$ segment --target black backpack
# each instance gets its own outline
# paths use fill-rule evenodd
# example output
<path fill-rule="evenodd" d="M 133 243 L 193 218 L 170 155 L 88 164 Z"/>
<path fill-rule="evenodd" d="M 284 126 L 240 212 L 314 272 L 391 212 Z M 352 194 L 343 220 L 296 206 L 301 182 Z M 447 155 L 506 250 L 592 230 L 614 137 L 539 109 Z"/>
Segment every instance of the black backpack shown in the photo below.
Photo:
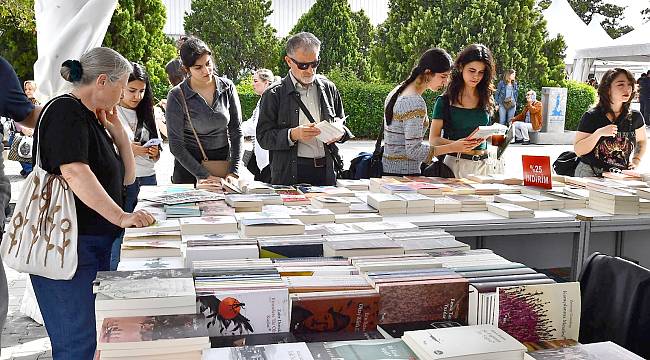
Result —
<path fill-rule="evenodd" d="M 553 163 L 553 169 L 557 175 L 571 176 L 575 176 L 575 172 L 576 168 L 580 161 L 580 159 L 575 152 L 571 151 L 565 151 L 559 155 L 557 159 Z"/>

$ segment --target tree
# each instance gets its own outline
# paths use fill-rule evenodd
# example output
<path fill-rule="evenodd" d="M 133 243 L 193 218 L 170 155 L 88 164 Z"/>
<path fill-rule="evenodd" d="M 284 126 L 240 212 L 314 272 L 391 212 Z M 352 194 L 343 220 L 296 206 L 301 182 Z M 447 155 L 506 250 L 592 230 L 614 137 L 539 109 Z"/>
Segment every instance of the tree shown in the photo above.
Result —
<path fill-rule="evenodd" d="M 5 0 L 0 2 L 0 39 L 0 54 L 4 57 L 11 63 L 19 77 L 24 80 L 33 79 L 34 75 L 33 66 L 37 59 L 36 31 L 36 27 L 34 11 L 34 0 Z"/>
<path fill-rule="evenodd" d="M 649 7 L 641 11 L 641 16 L 642 14 L 643 18 L 644 23 L 650 21 L 650 5 Z M 649 2 L 650 4 L 650 1 Z"/>
<path fill-rule="evenodd" d="M 586 23 L 590 23 L 594 14 L 599 14 L 606 18 L 601 23 L 601 25 L 613 39 L 625 34 L 633 30 L 633 27 L 620 24 L 624 19 L 623 13 L 626 7 L 603 2 L 603 0 L 568 0 L 573 9 L 580 18 Z"/>
<path fill-rule="evenodd" d="M 167 62 L 176 56 L 176 50 L 172 43 L 171 39 L 167 38 L 163 32 L 166 19 L 166 11 L 162 0 L 120 0 L 113 14 L 111 21 L 104 39 L 103 46 L 112 48 L 125 56 L 128 60 L 142 64 L 146 66 L 154 91 L 154 95 L 158 98 L 166 97 L 169 86 L 164 67 Z"/>
<path fill-rule="evenodd" d="M 344 71 L 349 70 L 353 71 L 357 77 L 363 80 L 370 80 L 370 68 L 366 54 L 369 52 L 373 29 L 367 16 L 362 12 L 354 13 L 346 0 L 317 0 L 307 13 L 303 14 L 292 30 L 292 34 L 305 31 L 313 33 L 322 42 L 320 54 L 321 64 L 318 70 L 323 73 L 336 69 Z M 366 32 L 360 40 L 361 30 Z"/>
<path fill-rule="evenodd" d="M 440 0 L 425 6 L 421 6 L 412 12 L 410 18 L 406 12 L 395 15 L 389 13 L 388 20 L 382 26 L 384 37 L 378 43 L 387 45 L 383 48 L 375 50 L 374 55 L 381 54 L 383 59 L 374 58 L 378 63 L 383 78 L 392 82 L 398 82 L 405 78 L 421 54 L 427 49 L 434 46 L 444 48 L 454 56 L 470 43 L 483 43 L 491 49 L 497 62 L 497 73 L 502 73 L 505 68 L 515 68 L 520 77 L 542 83 L 551 80 L 563 80 L 563 52 L 565 47 L 563 39 L 557 38 L 549 40 L 545 22 L 539 8 L 535 6 L 535 0 Z M 392 0 L 391 5 L 391 13 L 395 9 L 402 10 L 406 7 L 393 7 L 402 4 L 402 0 Z"/>
<path fill-rule="evenodd" d="M 188 33 L 196 35 L 208 44 L 212 51 L 215 62 L 215 66 L 218 72 L 237 82 L 248 74 L 252 70 L 265 67 L 274 70 L 277 60 L 279 43 L 275 36 L 275 29 L 264 20 L 272 13 L 270 0 L 193 0 L 192 5 L 192 13 L 185 16 L 185 28 Z"/>

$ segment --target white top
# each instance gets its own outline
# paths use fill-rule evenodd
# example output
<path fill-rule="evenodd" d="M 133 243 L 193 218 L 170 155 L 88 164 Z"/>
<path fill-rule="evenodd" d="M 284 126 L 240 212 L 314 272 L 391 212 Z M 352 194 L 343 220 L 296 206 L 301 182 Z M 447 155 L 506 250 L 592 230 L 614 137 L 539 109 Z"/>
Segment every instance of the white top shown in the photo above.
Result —
<path fill-rule="evenodd" d="M 259 111 L 260 101 L 258 100 L 257 104 L 250 119 L 241 123 L 240 127 L 244 136 L 256 136 L 256 129 L 258 122 Z M 253 140 L 254 146 L 254 153 L 256 158 L 256 162 L 258 167 L 260 171 L 264 169 L 269 163 L 269 154 L 268 150 L 263 149 L 259 144 L 256 139 Z"/>
<path fill-rule="evenodd" d="M 130 141 L 133 142 L 137 123 L 137 118 L 136 111 L 117 105 L 117 114 L 125 130 Z M 136 177 L 143 177 L 155 175 L 155 161 L 147 157 L 139 156 L 135 156 L 136 170 Z M 157 133 L 153 137 L 149 135 L 147 130 L 143 128 L 142 139 L 149 139 L 157 136 Z"/>

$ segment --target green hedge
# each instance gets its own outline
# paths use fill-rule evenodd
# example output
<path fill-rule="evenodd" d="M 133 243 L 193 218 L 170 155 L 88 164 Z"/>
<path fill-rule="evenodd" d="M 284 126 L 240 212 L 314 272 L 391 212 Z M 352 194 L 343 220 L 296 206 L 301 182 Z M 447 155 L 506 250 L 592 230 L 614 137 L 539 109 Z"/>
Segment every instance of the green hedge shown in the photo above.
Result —
<path fill-rule="evenodd" d="M 572 81 L 567 81 L 565 84 L 568 90 L 565 130 L 577 130 L 581 118 L 585 111 L 595 104 L 597 100 L 597 91 L 591 86 L 580 82 Z"/>
<path fill-rule="evenodd" d="M 392 89 L 394 85 L 375 83 L 367 83 L 359 81 L 347 81 L 336 79 L 335 83 L 341 94 L 346 115 L 348 115 L 347 125 L 358 139 L 375 139 L 379 133 L 383 119 L 383 107 L 386 96 Z M 576 130 L 581 116 L 596 100 L 596 91 L 588 85 L 572 81 L 568 81 L 561 85 L 568 88 L 566 130 Z M 252 87 L 238 85 L 238 90 L 242 106 L 243 118 L 246 119 L 250 117 L 255 107 L 259 97 L 252 92 Z M 541 100 L 541 86 L 531 82 L 519 81 L 518 109 L 522 109 L 525 103 L 525 93 L 530 89 L 534 89 L 538 95 L 538 100 Z M 437 94 L 427 91 L 424 95 L 430 113 Z"/>

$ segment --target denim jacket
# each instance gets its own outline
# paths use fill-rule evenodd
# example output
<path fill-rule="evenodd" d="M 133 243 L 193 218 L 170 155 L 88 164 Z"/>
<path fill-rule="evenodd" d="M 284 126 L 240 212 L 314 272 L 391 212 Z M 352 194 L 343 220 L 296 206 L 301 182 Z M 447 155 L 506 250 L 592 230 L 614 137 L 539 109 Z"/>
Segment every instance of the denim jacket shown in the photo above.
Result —
<path fill-rule="evenodd" d="M 497 90 L 495 96 L 495 101 L 498 105 L 502 105 L 504 100 L 505 100 L 506 90 L 507 84 L 502 80 L 498 83 Z M 516 103 L 517 102 L 518 94 L 518 82 L 514 80 L 513 85 L 513 99 Z"/>

